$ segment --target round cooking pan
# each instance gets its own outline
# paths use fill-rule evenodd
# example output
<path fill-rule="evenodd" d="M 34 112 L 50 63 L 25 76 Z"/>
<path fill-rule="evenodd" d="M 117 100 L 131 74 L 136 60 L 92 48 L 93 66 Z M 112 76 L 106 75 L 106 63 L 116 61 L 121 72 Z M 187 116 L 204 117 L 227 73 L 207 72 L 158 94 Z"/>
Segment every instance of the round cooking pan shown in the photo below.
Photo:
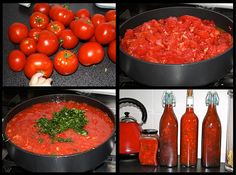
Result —
<path fill-rule="evenodd" d="M 6 126 L 9 121 L 18 113 L 27 108 L 35 104 L 39 103 L 57 101 L 57 102 L 64 101 L 68 101 L 83 102 L 100 109 L 104 112 L 110 117 L 114 124 L 114 129 L 115 127 L 115 118 L 113 112 L 107 107 L 103 104 L 95 100 L 90 98 L 77 95 L 65 94 L 52 94 L 33 98 L 22 103 L 13 108 L 5 117 L 3 123 L 3 135 L 5 139 L 7 149 L 10 157 L 20 166 L 27 170 L 35 172 L 83 172 L 91 170 L 95 168 L 103 162 L 111 152 L 114 144 L 114 135 L 115 129 L 113 131 L 111 135 L 105 142 L 94 149 L 84 152 L 80 153 L 61 156 L 57 156 L 41 155 L 32 153 L 25 150 L 17 146 L 9 140 L 5 133 Z"/>
<path fill-rule="evenodd" d="M 124 51 L 120 47 L 120 68 L 131 78 L 138 82 L 146 85 L 155 86 L 199 86 L 206 85 L 218 80 L 228 73 L 232 67 L 233 63 L 232 59 L 233 46 L 225 52 L 213 58 L 207 60 L 189 64 L 161 64 L 146 62 L 135 58 L 129 55 Z M 131 18 L 125 22 L 120 26 L 120 36 L 122 39 L 127 29 L 132 29 L 139 25 L 140 25 L 147 21 L 154 19 L 160 19 L 167 18 L 171 16 L 177 17 L 184 15 L 190 15 L 198 17 L 202 19 L 207 19 L 215 21 L 216 26 L 228 32 L 233 36 L 233 21 L 227 17 L 219 13 L 208 10 L 198 8 L 190 7 L 170 7 L 166 8 L 162 8 L 149 11 L 139 14 Z"/>

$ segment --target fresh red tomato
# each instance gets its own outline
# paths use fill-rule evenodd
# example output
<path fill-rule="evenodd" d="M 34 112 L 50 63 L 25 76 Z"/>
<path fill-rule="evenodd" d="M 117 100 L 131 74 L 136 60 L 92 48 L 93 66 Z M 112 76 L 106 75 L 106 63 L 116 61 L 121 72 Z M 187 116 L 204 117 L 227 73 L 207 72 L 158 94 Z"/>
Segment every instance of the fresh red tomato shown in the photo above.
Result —
<path fill-rule="evenodd" d="M 73 73 L 77 70 L 78 66 L 78 59 L 74 53 L 68 50 L 63 50 L 59 52 L 58 52 L 55 57 L 54 60 L 54 66 L 57 72 L 63 75 L 69 75 Z"/>
<path fill-rule="evenodd" d="M 80 19 L 72 21 L 71 26 L 70 24 L 71 29 L 73 32 L 79 39 L 86 40 L 90 39 L 94 34 L 94 27 L 91 21 L 87 18 L 80 18 Z"/>
<path fill-rule="evenodd" d="M 116 21 L 110 21 L 106 23 L 112 24 L 116 29 Z"/>
<path fill-rule="evenodd" d="M 34 5 L 33 12 L 40 12 L 46 15 L 48 15 L 49 14 L 50 6 L 48 3 L 37 3 Z"/>
<path fill-rule="evenodd" d="M 62 5 L 64 6 L 58 5 L 54 5 L 53 7 L 52 5 L 50 12 L 49 10 L 49 14 L 50 18 L 54 20 L 54 21 L 58 21 L 62 23 L 64 26 L 68 26 L 74 18 L 74 15 L 72 11 L 70 10 L 69 9 L 68 5 Z"/>
<path fill-rule="evenodd" d="M 92 22 L 95 28 L 98 24 L 106 22 L 105 16 L 101 14 L 95 14 L 91 19 Z"/>
<path fill-rule="evenodd" d="M 28 57 L 24 68 L 24 72 L 26 76 L 26 77 L 30 79 L 34 74 L 38 72 L 42 72 L 46 78 L 50 77 L 51 73 L 52 75 L 53 67 L 53 63 L 50 59 L 49 57 L 44 54 L 40 53 L 35 53 L 33 54 L 32 54 Z"/>
<path fill-rule="evenodd" d="M 38 41 L 37 46 L 37 51 L 41 53 L 43 53 L 49 56 L 56 52 L 59 46 L 59 42 L 57 37 L 54 33 L 50 31 L 45 30 L 41 32 L 40 32 Z"/>
<path fill-rule="evenodd" d="M 116 10 L 111 10 L 107 11 L 105 15 L 106 21 L 109 21 L 107 22 L 111 21 L 115 21 L 116 19 Z"/>
<path fill-rule="evenodd" d="M 63 48 L 68 49 L 73 49 L 78 44 L 79 40 L 70 29 L 66 29 L 62 31 L 59 38 L 60 44 Z"/>
<path fill-rule="evenodd" d="M 19 50 L 12 50 L 8 56 L 8 64 L 11 70 L 18 72 L 19 71 L 23 70 L 26 62 L 26 58 L 24 54 L 24 53 Z"/>
<path fill-rule="evenodd" d="M 95 36 L 93 36 L 93 37 L 88 40 L 92 42 L 97 42 Z"/>
<path fill-rule="evenodd" d="M 29 37 L 35 39 L 33 40 L 37 43 L 39 35 L 39 33 L 43 30 L 36 28 L 34 28 L 30 30 L 29 33 Z"/>
<path fill-rule="evenodd" d="M 108 48 L 108 52 L 107 50 L 109 58 L 115 63 L 116 63 L 116 40 L 114 40 L 109 44 Z"/>
<path fill-rule="evenodd" d="M 112 41 L 115 40 L 116 36 L 116 30 L 115 26 L 110 23 L 102 23 L 98 25 L 95 30 L 95 35 L 97 42 L 98 42 L 102 44 L 108 44 Z"/>
<path fill-rule="evenodd" d="M 14 43 L 20 43 L 21 41 L 22 40 L 28 36 L 28 30 L 27 26 L 21 23 L 15 23 L 11 24 L 11 25 L 8 30 L 8 36 L 11 42 L 12 41 Z"/>
<path fill-rule="evenodd" d="M 99 43 L 95 42 L 87 42 L 80 47 L 78 51 L 78 58 L 80 63 L 86 66 L 91 66 L 89 65 L 97 64 L 103 60 L 104 56 L 104 50 L 102 46 Z"/>
<path fill-rule="evenodd" d="M 86 9 L 81 9 L 79 10 L 75 13 L 75 15 L 76 17 L 81 18 L 87 17 L 90 18 L 90 12 Z"/>
<path fill-rule="evenodd" d="M 36 41 L 35 43 L 34 39 L 30 38 L 27 38 L 23 39 L 20 43 L 20 49 L 24 54 L 28 56 L 29 55 L 36 52 Z"/>
<path fill-rule="evenodd" d="M 56 37 L 59 37 L 61 33 L 65 28 L 64 26 L 61 22 L 57 21 L 53 21 L 49 23 L 47 27 L 47 31 L 48 30 L 52 32 L 56 35 L 58 36 Z"/>
<path fill-rule="evenodd" d="M 46 28 L 49 23 L 49 19 L 48 16 L 42 13 L 38 12 L 34 12 L 30 17 L 30 24 L 31 28 L 37 28 L 42 30 Z"/>

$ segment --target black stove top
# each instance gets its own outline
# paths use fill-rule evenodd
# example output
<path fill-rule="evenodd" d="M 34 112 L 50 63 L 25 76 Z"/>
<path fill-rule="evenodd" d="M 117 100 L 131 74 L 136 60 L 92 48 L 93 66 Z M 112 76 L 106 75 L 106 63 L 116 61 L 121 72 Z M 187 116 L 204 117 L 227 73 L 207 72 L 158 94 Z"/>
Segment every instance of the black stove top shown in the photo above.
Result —
<path fill-rule="evenodd" d="M 145 4 L 135 3 L 130 4 L 128 3 L 121 3 L 119 6 L 119 14 L 120 24 L 121 24 L 130 18 L 145 11 L 146 11 L 159 8 L 177 6 L 188 6 L 193 7 L 204 8 L 212 10 L 220 13 L 232 19 L 233 19 L 233 10 L 231 9 L 215 8 L 211 8 L 193 5 L 184 4 L 180 3 L 143 3 Z M 135 81 L 128 77 L 123 71 L 119 69 L 119 87 L 124 88 L 145 88 L 146 86 Z M 232 69 L 229 73 L 222 78 L 215 82 L 208 85 L 206 86 L 209 87 L 233 87 L 233 71 Z"/>
<path fill-rule="evenodd" d="M 114 96 L 97 94 L 82 92 L 75 90 L 70 89 L 70 90 L 53 89 L 51 88 L 45 89 L 31 88 L 33 89 L 19 88 L 5 88 L 2 92 L 2 116 L 4 117 L 8 112 L 8 111 L 14 107 L 18 104 L 24 101 L 33 97 L 50 94 L 58 94 L 56 93 L 65 94 L 78 94 L 99 100 L 112 110 L 115 114 L 115 103 L 116 97 Z M 22 172 L 26 172 L 28 171 L 18 166 L 8 155 L 4 142 L 2 142 L 2 172 L 9 173 Z M 111 154 L 110 154 L 104 162 L 93 170 L 89 171 L 92 172 L 115 172 L 116 170 L 116 147 L 115 145 Z"/>

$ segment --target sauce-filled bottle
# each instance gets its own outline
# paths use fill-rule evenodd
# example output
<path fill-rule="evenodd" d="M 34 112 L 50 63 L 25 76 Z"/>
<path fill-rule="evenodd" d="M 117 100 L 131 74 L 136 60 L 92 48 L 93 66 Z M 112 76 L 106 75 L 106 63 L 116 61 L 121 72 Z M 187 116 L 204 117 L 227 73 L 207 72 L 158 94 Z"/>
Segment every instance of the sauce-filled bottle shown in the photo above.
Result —
<path fill-rule="evenodd" d="M 198 119 L 194 112 L 194 110 L 193 103 L 194 105 L 193 98 L 193 91 L 191 90 L 187 90 L 186 110 L 185 114 L 182 116 L 181 121 L 181 128 L 180 147 L 180 163 L 182 166 L 191 167 L 195 167 L 197 163 L 197 159 L 198 139 Z"/>
<path fill-rule="evenodd" d="M 164 92 L 162 103 L 164 108 L 164 112 L 160 120 L 159 128 L 160 132 L 160 165 L 163 166 L 172 167 L 177 166 L 177 147 L 178 129 L 178 124 L 177 119 L 174 113 L 173 108 L 175 105 L 175 100 L 174 96 L 172 92 L 168 93 L 169 92 Z"/>
<path fill-rule="evenodd" d="M 208 92 L 207 96 L 206 97 L 206 105 L 208 106 L 208 110 L 206 115 L 203 121 L 202 128 L 202 166 L 209 168 L 210 167 L 219 167 L 220 165 L 221 145 L 221 123 L 216 110 L 216 105 L 220 104 L 219 103 L 219 98 L 217 93 Z"/>

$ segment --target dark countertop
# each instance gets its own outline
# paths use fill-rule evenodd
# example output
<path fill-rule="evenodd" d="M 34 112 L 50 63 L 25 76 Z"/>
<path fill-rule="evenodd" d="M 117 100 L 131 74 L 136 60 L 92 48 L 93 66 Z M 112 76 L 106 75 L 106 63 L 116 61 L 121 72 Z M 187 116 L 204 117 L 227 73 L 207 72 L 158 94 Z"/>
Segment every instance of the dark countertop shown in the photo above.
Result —
<path fill-rule="evenodd" d="M 105 57 L 103 61 L 99 64 L 91 67 L 87 67 L 80 65 L 78 69 L 74 74 L 67 76 L 63 76 L 59 74 L 54 70 L 52 76 L 53 82 L 52 86 L 104 86 L 115 87 L 116 83 L 116 65 L 112 62 L 109 59 L 106 52 L 108 47 L 105 47 Z M 3 64 L 3 86 L 28 86 L 29 80 L 25 77 L 24 72 L 14 72 L 9 69 L 7 62 L 7 56 L 11 50 L 19 48 L 19 46 L 11 43 L 8 38 L 7 32 L 8 28 L 12 23 L 17 22 L 21 22 L 25 24 L 30 28 L 29 21 L 29 16 L 31 15 L 33 6 L 28 9 L 28 8 L 20 6 L 16 3 L 3 3 Z M 97 7 L 92 3 L 71 3 L 70 6 L 73 12 L 77 10 L 82 8 L 86 8 L 90 11 L 91 15 L 98 13 L 104 14 L 108 9 L 101 9 Z M 73 50 L 77 56 L 77 51 L 81 43 Z M 53 61 L 54 54 L 50 57 Z M 58 50 L 62 50 L 61 48 Z"/>
<path fill-rule="evenodd" d="M 139 173 L 146 172 L 192 172 L 190 173 L 197 172 L 227 172 L 224 167 L 224 163 L 221 163 L 220 167 L 218 168 L 203 168 L 201 165 L 201 159 L 198 159 L 197 166 L 196 168 L 189 168 L 181 167 L 178 159 L 178 166 L 173 168 L 169 168 L 157 166 L 141 166 L 139 162 L 139 160 L 120 160 L 119 163 L 119 171 L 122 172 L 141 172 Z"/>

